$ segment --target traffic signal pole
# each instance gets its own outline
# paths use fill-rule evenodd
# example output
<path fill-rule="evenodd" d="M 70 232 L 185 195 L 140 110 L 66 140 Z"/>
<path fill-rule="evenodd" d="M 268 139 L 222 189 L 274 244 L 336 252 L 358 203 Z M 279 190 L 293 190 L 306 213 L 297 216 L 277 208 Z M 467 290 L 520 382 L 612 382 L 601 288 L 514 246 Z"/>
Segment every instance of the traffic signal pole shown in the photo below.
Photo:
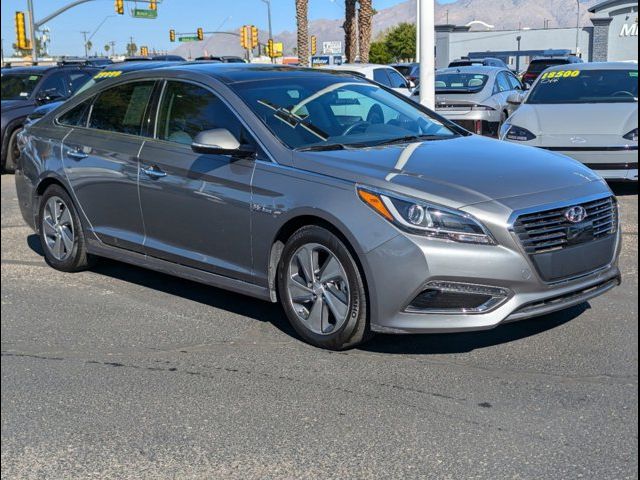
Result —
<path fill-rule="evenodd" d="M 419 58 L 420 68 L 420 103 L 428 108 L 435 109 L 435 4 L 435 0 L 418 0 L 419 14 L 418 20 L 420 33 L 420 54 Z"/>

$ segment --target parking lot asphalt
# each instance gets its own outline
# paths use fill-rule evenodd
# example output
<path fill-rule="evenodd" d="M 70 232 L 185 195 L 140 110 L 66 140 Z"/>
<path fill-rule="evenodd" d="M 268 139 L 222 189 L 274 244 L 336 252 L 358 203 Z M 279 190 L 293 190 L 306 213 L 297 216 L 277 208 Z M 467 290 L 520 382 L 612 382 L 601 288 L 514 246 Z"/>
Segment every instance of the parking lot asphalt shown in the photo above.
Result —
<path fill-rule="evenodd" d="M 478 333 L 403 337 L 380 335 L 363 348 L 335 354 L 299 342 L 277 306 L 123 264 L 104 260 L 90 272 L 65 275 L 45 265 L 38 241 L 19 215 L 12 175 L 1 176 L 2 391 L 1 396 L 2 478 L 239 478 L 454 478 L 637 478 L 638 416 L 638 231 L 637 186 L 618 186 L 623 209 L 624 250 L 621 261 L 625 285 L 605 296 L 566 312 Z"/>

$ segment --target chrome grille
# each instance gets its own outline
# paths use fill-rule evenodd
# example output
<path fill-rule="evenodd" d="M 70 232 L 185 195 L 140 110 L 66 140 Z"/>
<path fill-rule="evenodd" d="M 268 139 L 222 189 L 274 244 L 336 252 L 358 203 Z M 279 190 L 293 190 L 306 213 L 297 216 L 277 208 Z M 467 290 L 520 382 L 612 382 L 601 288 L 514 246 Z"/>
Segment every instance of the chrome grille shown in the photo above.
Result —
<path fill-rule="evenodd" d="M 514 229 L 527 253 L 532 255 L 566 248 L 569 244 L 567 230 L 573 224 L 566 219 L 564 215 L 568 207 L 561 208 L 523 215 L 517 218 Z M 616 233 L 618 226 L 618 218 L 617 203 L 614 197 L 610 197 L 581 204 L 587 211 L 586 221 L 592 221 L 594 229 L 594 241 Z"/>

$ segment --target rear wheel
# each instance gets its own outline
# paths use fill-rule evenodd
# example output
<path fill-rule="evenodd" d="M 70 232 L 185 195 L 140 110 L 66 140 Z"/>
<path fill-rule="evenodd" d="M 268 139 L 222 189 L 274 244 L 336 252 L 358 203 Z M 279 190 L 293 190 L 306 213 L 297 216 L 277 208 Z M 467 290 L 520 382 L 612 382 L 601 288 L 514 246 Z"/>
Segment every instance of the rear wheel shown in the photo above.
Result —
<path fill-rule="evenodd" d="M 5 158 L 5 162 L 3 166 L 3 171 L 7 173 L 14 173 L 16 168 L 18 158 L 20 154 L 17 141 L 17 137 L 21 129 L 17 127 L 11 134 L 9 138 L 8 143 L 7 150 Z"/>
<path fill-rule="evenodd" d="M 356 263 L 348 249 L 334 234 L 323 228 L 316 226 L 309 226 L 298 230 L 289 240 L 284 249 L 278 271 L 278 289 L 281 302 L 290 322 L 300 336 L 308 342 L 319 347 L 334 350 L 341 350 L 355 346 L 367 340 L 371 335 L 368 327 L 366 294 L 363 280 Z"/>
<path fill-rule="evenodd" d="M 71 199 L 65 190 L 60 185 L 52 185 L 46 190 L 41 199 L 39 215 L 40 239 L 47 263 L 55 269 L 67 272 L 75 272 L 85 270 L 93 264 L 94 259 L 87 252 L 83 229 L 78 215 Z"/>

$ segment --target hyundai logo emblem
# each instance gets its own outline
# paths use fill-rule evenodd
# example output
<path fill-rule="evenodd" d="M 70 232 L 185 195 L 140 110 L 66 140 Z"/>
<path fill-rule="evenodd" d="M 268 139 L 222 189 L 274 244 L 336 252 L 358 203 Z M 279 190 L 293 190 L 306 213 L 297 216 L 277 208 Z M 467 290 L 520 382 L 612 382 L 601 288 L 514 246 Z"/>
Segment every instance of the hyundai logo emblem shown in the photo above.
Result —
<path fill-rule="evenodd" d="M 570 222 L 575 224 L 581 222 L 585 220 L 588 214 L 585 208 L 581 206 L 575 206 L 566 210 L 564 214 L 565 218 Z"/>

